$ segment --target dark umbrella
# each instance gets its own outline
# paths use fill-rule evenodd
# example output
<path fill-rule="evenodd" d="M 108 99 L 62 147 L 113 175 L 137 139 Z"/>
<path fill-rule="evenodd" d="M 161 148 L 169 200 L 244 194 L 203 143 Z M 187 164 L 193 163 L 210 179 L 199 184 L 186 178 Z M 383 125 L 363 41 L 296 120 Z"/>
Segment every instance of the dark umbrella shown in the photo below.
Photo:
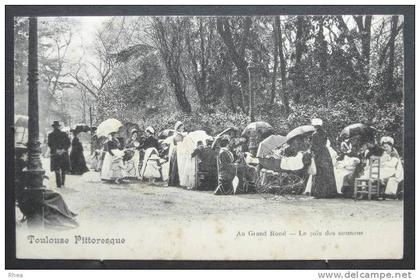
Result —
<path fill-rule="evenodd" d="M 274 129 L 273 128 L 269 123 L 261 121 L 257 121 L 259 122 L 253 122 L 247 125 L 243 131 L 242 134 L 242 136 L 247 137 L 251 131 L 253 131 L 257 132 L 257 134 L 262 135 L 263 135 L 269 132 L 273 132 Z"/>
<path fill-rule="evenodd" d="M 91 129 L 88 125 L 81 123 L 79 124 L 77 124 L 74 129 L 75 131 L 80 132 L 87 132 L 91 131 Z"/>
<path fill-rule="evenodd" d="M 368 139 L 368 138 L 373 139 L 375 131 L 375 129 L 374 128 L 364 124 L 360 123 L 356 123 L 348 126 L 343 129 L 340 134 L 339 139 L 343 139 L 350 138 L 358 136 L 361 136 L 361 138 Z"/>
<path fill-rule="evenodd" d="M 174 134 L 174 130 L 170 129 L 166 129 L 162 131 L 158 134 L 158 139 L 165 139 L 173 135 Z"/>

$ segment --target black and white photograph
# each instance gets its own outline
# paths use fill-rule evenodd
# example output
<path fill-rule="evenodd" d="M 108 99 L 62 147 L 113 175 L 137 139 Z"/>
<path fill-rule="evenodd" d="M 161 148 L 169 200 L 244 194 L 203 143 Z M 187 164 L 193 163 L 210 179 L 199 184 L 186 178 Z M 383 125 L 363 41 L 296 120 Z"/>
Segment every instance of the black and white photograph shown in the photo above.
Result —
<path fill-rule="evenodd" d="M 414 100 L 413 80 L 409 91 L 406 87 L 407 35 L 414 37 L 407 30 L 405 13 L 391 10 L 361 13 L 323 12 L 319 6 L 312 15 L 307 8 L 302 14 L 267 8 L 266 12 L 221 14 L 215 13 L 155 14 L 75 15 L 31 13 L 14 5 L 12 26 L 8 27 L 11 65 L 6 72 L 14 74 L 5 96 L 11 100 L 6 113 L 14 119 L 5 129 L 11 138 L 9 170 L 14 170 L 6 185 L 15 237 L 15 259 L 225 261 L 344 260 L 401 260 L 404 256 L 404 222 L 407 193 L 414 194 L 414 170 L 406 157 L 407 141 L 414 141 L 414 126 L 407 132 L 407 100 Z"/>

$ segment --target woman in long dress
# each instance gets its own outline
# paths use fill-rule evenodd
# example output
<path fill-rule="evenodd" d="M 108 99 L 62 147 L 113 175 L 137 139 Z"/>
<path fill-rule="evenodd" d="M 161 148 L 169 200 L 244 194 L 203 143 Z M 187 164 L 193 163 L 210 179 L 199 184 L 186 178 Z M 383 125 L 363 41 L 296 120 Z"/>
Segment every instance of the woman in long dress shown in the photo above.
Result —
<path fill-rule="evenodd" d="M 152 148 L 149 148 L 145 151 L 144 162 L 141 169 L 140 174 L 140 178 L 143 180 L 148 179 L 153 181 L 156 179 L 162 179 L 162 177 L 160 161 L 158 150 L 156 148 L 150 147 Z"/>
<path fill-rule="evenodd" d="M 101 172 L 101 180 L 120 182 L 118 181 L 124 177 L 123 170 L 123 152 L 119 150 L 120 143 L 116 137 L 116 132 L 110 133 L 109 139 L 104 145 L 105 155 Z"/>
<path fill-rule="evenodd" d="M 83 152 L 83 147 L 78 137 L 78 131 L 74 130 L 72 131 L 73 135 L 73 139 L 72 139 L 70 156 L 71 174 L 74 175 L 81 175 L 89 171 L 89 170 L 86 165 L 86 163 Z"/>
<path fill-rule="evenodd" d="M 393 146 L 394 146 L 394 138 L 387 136 L 381 138 L 381 145 L 384 151 L 380 159 L 380 171 L 381 179 L 386 187 L 385 188 L 385 194 L 393 196 L 396 196 L 401 189 L 401 184 L 404 179 L 404 174 L 403 165 L 401 161 L 398 153 Z"/>
<path fill-rule="evenodd" d="M 177 159 L 177 143 L 182 142 L 185 135 L 184 130 L 184 126 L 182 122 L 178 121 L 175 125 L 174 130 L 174 134 L 172 140 L 171 147 L 169 153 L 170 160 L 169 171 L 168 186 L 178 186 L 179 184 L 179 175 Z"/>
<path fill-rule="evenodd" d="M 133 162 L 134 167 L 130 175 L 130 177 L 137 178 L 139 178 L 139 174 L 140 154 L 140 144 L 138 134 L 138 130 L 136 129 L 132 129 L 131 132 L 131 138 L 127 141 L 126 145 L 126 149 L 129 149 L 133 151 L 133 157 L 129 160 Z"/>
<path fill-rule="evenodd" d="M 332 198 L 337 195 L 337 191 L 334 170 L 333 164 L 330 153 L 327 147 L 327 137 L 325 132 L 322 126 L 323 124 L 321 119 L 313 119 L 312 124 L 316 130 L 312 136 L 312 141 L 311 150 L 314 155 L 314 159 L 316 168 L 316 173 L 313 177 L 312 184 L 311 195 L 317 198 Z"/>

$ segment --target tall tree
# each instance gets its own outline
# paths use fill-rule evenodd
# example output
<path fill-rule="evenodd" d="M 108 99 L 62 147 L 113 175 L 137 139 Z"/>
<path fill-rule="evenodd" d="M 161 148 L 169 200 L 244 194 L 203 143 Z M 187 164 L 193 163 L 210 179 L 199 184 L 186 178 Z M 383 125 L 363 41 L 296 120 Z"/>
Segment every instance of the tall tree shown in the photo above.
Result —
<path fill-rule="evenodd" d="M 181 110 L 187 113 L 191 113 L 191 106 L 187 98 L 186 93 L 187 82 L 185 73 L 183 67 L 183 60 L 185 33 L 188 19 L 181 17 L 167 17 L 163 18 L 155 17 L 152 20 L 152 38 L 158 50 L 166 68 L 166 73 L 174 91 L 177 100 Z"/>
<path fill-rule="evenodd" d="M 286 84 L 286 62 L 283 50 L 283 39 L 281 25 L 281 21 L 280 16 L 277 16 L 275 22 L 278 33 L 278 45 L 280 61 L 280 65 L 281 81 L 282 86 L 281 95 L 281 99 L 284 111 L 285 114 L 288 115 L 290 110 L 289 107 L 289 95 L 287 91 Z"/>
<path fill-rule="evenodd" d="M 395 55 L 395 39 L 398 33 L 397 28 L 398 30 L 398 16 L 392 16 L 391 27 L 391 33 L 389 41 L 390 42 L 389 51 L 388 65 L 387 65 L 385 73 L 385 88 L 388 97 L 392 97 L 394 95 L 395 91 L 394 75 Z"/>
<path fill-rule="evenodd" d="M 274 49 L 273 54 L 273 63 L 274 61 L 273 69 L 272 80 L 271 89 L 270 104 L 273 104 L 274 102 L 275 95 L 276 91 L 277 71 L 278 65 L 278 52 L 279 48 L 278 37 L 279 39 L 278 20 L 279 22 L 278 16 L 274 16 L 276 17 L 273 17 L 273 45 Z"/>
<path fill-rule="evenodd" d="M 355 16 L 353 17 L 357 24 L 361 39 L 362 51 L 362 57 L 365 69 L 366 74 L 369 75 L 370 67 L 370 61 L 371 39 L 371 31 L 372 19 L 372 15 L 366 15 L 363 20 L 363 16 Z"/>
<path fill-rule="evenodd" d="M 248 69 L 247 71 L 248 64 L 245 58 L 245 50 L 247 42 L 249 38 L 250 29 L 252 24 L 251 17 L 245 17 L 243 20 L 242 29 L 242 33 L 237 43 L 235 43 L 231 29 L 231 24 L 229 18 L 225 17 L 218 17 L 216 21 L 217 25 L 217 29 L 227 49 L 229 55 L 234 64 L 238 71 L 240 79 L 241 87 L 241 107 L 244 112 L 248 112 L 247 99 L 247 93 L 249 84 Z"/>
<path fill-rule="evenodd" d="M 358 29 L 356 36 L 350 31 L 348 26 L 343 16 L 338 16 L 338 28 L 341 30 L 342 34 L 347 40 L 349 44 L 352 55 L 357 59 L 356 68 L 359 72 L 360 78 L 363 82 L 365 87 L 368 87 L 369 80 L 370 62 L 370 56 L 371 28 L 372 18 L 371 14 L 366 16 L 352 16 L 357 25 Z M 362 48 L 362 52 L 360 52 L 357 46 L 357 39 L 360 38 Z"/>
<path fill-rule="evenodd" d="M 197 92 L 201 106 L 206 107 L 208 104 L 209 99 L 208 78 L 210 70 L 210 62 L 212 51 L 214 36 L 213 24 L 211 18 L 197 17 L 199 18 L 194 18 L 189 22 L 188 31 L 186 38 L 186 42 L 188 55 L 191 65 L 194 86 Z"/>
<path fill-rule="evenodd" d="M 296 85 L 297 89 L 296 93 L 294 97 L 294 102 L 299 103 L 304 82 L 305 77 L 303 71 L 303 66 L 301 63 L 302 57 L 304 50 L 305 43 L 304 28 L 304 16 L 298 16 L 296 23 L 296 28 L 295 51 L 295 63 L 294 70 L 295 74 L 294 78 L 294 82 Z"/>

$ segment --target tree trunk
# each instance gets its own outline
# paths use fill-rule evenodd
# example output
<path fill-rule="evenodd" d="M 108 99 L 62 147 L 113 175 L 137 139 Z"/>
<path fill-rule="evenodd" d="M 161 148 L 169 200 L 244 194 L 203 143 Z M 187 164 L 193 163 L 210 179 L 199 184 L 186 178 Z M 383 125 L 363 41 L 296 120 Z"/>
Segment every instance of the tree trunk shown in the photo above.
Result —
<path fill-rule="evenodd" d="M 371 45 L 370 47 L 371 39 L 371 29 L 372 17 L 371 15 L 369 16 L 365 16 L 365 20 L 364 29 L 362 37 L 362 54 L 364 58 L 366 70 L 366 72 L 369 76 L 370 68 L 370 55 Z"/>
<path fill-rule="evenodd" d="M 161 19 L 156 17 L 157 18 L 153 18 L 153 34 L 156 45 L 160 53 L 162 59 L 166 67 L 166 74 L 172 86 L 178 103 L 182 111 L 187 113 L 191 113 L 191 106 L 188 100 L 185 92 L 186 90 L 186 78 L 182 68 L 181 58 L 184 47 L 185 33 L 188 26 L 186 18 L 171 18 L 169 17 Z"/>
<path fill-rule="evenodd" d="M 324 33 L 324 17 L 319 15 L 318 20 L 318 31 L 315 39 L 316 51 L 316 59 L 319 64 L 320 72 L 319 79 L 320 89 L 318 93 L 319 94 L 324 96 L 326 95 L 325 88 L 325 81 L 328 74 L 327 65 L 328 61 L 327 48 L 327 44 L 325 40 Z"/>
<path fill-rule="evenodd" d="M 397 30 L 398 20 L 398 16 L 392 16 L 391 29 L 390 43 L 389 50 L 389 57 L 388 66 L 385 75 L 385 80 L 386 86 L 385 90 L 387 91 L 387 96 L 392 99 L 392 97 L 394 94 L 395 88 L 394 79 L 395 47 L 395 40 L 398 33 Z"/>
<path fill-rule="evenodd" d="M 274 62 L 272 80 L 271 89 L 270 104 L 274 104 L 274 102 L 276 87 L 277 72 L 278 64 L 278 29 L 277 25 L 278 26 L 277 22 L 279 21 L 277 15 L 275 18 L 274 16 L 273 31 L 273 43 L 274 47 L 273 60 Z"/>
<path fill-rule="evenodd" d="M 245 60 L 245 46 L 248 38 L 249 32 L 250 27 L 252 22 L 250 17 L 245 17 L 244 29 L 241 42 L 239 48 L 236 47 L 233 39 L 228 18 L 218 17 L 216 21 L 218 33 L 219 33 L 224 43 L 227 48 L 228 53 L 231 59 L 238 71 L 240 77 L 241 89 L 241 101 L 244 105 L 245 113 L 247 110 L 245 103 L 247 105 L 245 93 L 248 91 L 248 85 L 249 81 L 247 68 L 248 64 Z"/>
<path fill-rule="evenodd" d="M 283 108 L 283 112 L 287 115 L 288 115 L 290 110 L 289 107 L 289 96 L 286 87 L 286 63 L 283 50 L 283 40 L 281 27 L 280 16 L 278 16 L 276 20 L 276 22 L 278 33 L 278 45 L 280 61 L 280 65 L 281 81 L 282 89 L 280 95 L 282 103 Z"/>
<path fill-rule="evenodd" d="M 297 21 L 297 27 L 295 45 L 296 60 L 295 63 L 295 83 L 297 87 L 297 91 L 294 97 L 294 99 L 295 103 L 299 103 L 301 95 L 301 93 L 303 82 L 303 75 L 302 71 L 301 60 L 303 53 L 303 16 L 298 16 Z"/>

